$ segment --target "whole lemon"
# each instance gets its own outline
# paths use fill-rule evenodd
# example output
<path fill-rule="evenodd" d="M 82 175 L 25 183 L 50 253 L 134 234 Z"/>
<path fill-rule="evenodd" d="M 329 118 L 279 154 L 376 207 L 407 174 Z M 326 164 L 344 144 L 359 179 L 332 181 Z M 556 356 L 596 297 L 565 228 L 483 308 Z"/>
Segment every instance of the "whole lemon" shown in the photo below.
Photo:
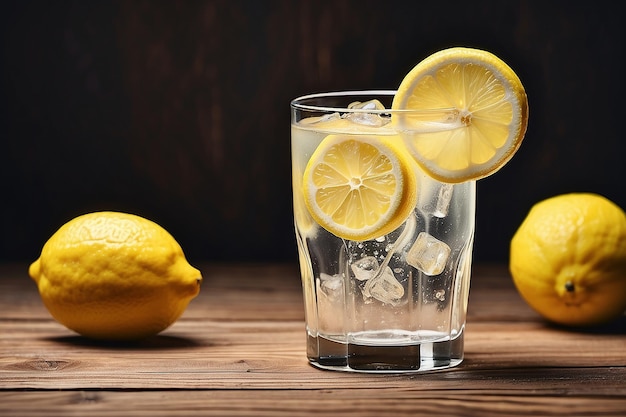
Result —
<path fill-rule="evenodd" d="M 621 208 L 603 196 L 590 193 L 573 193 L 555 196 L 542 201 L 533 206 L 512 239 L 510 249 L 510 270 L 515 284 L 522 297 L 533 309 L 552 322 L 570 326 L 588 326 L 606 323 L 622 315 L 626 308 L 626 215 Z"/>
<path fill-rule="evenodd" d="M 188 304 L 199 292 L 202 279 L 200 271 L 188 263 L 180 246 L 168 232 L 156 223 L 136 215 L 107 211 L 86 214 L 72 219 L 55 232 L 44 245 L 40 257 L 29 266 L 29 274 L 37 284 L 43 303 L 56 320 L 70 329 L 89 338 L 108 340 L 122 340 L 139 339 L 157 334 L 172 324 L 182 315 Z"/>

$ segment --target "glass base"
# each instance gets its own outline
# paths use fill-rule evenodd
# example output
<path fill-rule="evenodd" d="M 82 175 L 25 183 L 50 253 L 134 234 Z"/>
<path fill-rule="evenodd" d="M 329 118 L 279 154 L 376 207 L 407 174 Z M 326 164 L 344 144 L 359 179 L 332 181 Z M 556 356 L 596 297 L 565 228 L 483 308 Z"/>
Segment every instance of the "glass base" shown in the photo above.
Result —
<path fill-rule="evenodd" d="M 463 360 L 464 339 L 462 331 L 459 336 L 452 340 L 424 342 L 417 344 L 399 345 L 380 345 L 376 346 L 337 342 L 323 337 L 308 337 L 309 363 L 319 369 L 349 372 L 378 373 L 419 373 L 445 370 L 459 365 Z"/>

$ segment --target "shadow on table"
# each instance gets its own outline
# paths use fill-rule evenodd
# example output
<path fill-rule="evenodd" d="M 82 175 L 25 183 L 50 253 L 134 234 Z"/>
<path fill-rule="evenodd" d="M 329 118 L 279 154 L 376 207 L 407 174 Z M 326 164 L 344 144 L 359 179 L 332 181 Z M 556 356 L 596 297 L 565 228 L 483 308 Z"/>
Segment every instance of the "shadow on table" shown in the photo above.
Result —
<path fill-rule="evenodd" d="M 507 366 L 500 364 L 497 368 L 487 367 L 483 361 L 476 362 L 468 359 L 458 368 L 429 377 L 434 379 L 439 378 L 444 380 L 465 381 L 470 381 L 474 384 L 481 381 L 497 389 L 520 388 L 531 385 L 533 388 L 553 386 L 566 386 L 570 383 L 599 380 L 605 385 L 621 385 L 624 377 L 624 368 L 600 366 L 568 367 L 556 364 L 542 363 L 531 364 L 531 363 L 511 364 Z M 594 385 L 587 383 L 585 388 L 578 387 L 579 390 L 594 389 Z"/>
<path fill-rule="evenodd" d="M 201 346 L 204 345 L 192 339 L 165 335 L 157 335 L 145 339 L 134 341 L 107 341 L 91 339 L 77 335 L 72 336 L 67 336 L 47 338 L 47 340 L 68 345 L 86 347 L 115 349 L 132 350 L 132 349 L 145 350 L 181 349 Z"/>
<path fill-rule="evenodd" d="M 626 334 L 626 314 L 617 319 L 606 324 L 587 327 L 571 327 L 548 323 L 546 324 L 551 328 L 564 331 L 590 334 L 607 335 L 617 335 Z"/>

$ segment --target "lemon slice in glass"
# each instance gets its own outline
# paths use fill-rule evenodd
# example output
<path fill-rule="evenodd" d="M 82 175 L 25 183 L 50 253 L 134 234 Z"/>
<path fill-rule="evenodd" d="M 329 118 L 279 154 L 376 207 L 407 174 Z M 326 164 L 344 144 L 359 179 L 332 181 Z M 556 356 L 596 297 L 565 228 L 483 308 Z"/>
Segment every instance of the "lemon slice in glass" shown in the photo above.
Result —
<path fill-rule="evenodd" d="M 472 48 L 455 47 L 437 52 L 417 64 L 404 78 L 394 98 L 392 110 L 408 110 L 393 115 L 394 126 L 403 133 L 407 147 L 419 165 L 432 177 L 443 182 L 456 183 L 483 178 L 496 172 L 514 155 L 521 143 L 526 131 L 528 120 L 528 104 L 525 90 L 519 78 L 508 65 L 492 53 Z"/>
<path fill-rule="evenodd" d="M 319 145 L 309 160 L 303 176 L 303 191 L 305 204 L 313 218 L 324 228 L 335 235 L 348 240 L 363 241 L 383 236 L 398 228 L 408 217 L 415 206 L 417 198 L 417 180 L 410 155 L 402 147 L 402 141 L 398 136 L 342 135 L 328 135 Z"/>

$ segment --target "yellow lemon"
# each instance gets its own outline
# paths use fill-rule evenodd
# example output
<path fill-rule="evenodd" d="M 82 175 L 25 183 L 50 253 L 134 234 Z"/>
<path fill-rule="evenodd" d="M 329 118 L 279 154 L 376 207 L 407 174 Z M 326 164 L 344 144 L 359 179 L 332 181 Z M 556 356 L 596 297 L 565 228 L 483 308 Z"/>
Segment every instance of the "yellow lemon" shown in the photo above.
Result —
<path fill-rule="evenodd" d="M 528 104 L 525 90 L 519 78 L 508 65 L 492 53 L 478 49 L 456 47 L 436 52 L 419 63 L 405 76 L 394 98 L 392 109 L 408 111 L 392 115 L 395 127 L 404 132 L 407 147 L 419 165 L 432 177 L 443 182 L 456 183 L 483 178 L 494 173 L 507 163 L 519 148 L 526 131 L 528 120 Z"/>
<path fill-rule="evenodd" d="M 89 338 L 113 340 L 138 339 L 156 334 L 168 327 L 180 317 L 189 303 L 199 292 L 202 279 L 200 271 L 188 264 L 180 246 L 168 232 L 156 223 L 136 215 L 116 212 L 95 212 L 76 217 L 65 224 L 53 234 L 43 247 L 40 257 L 30 265 L 29 274 L 37 284 L 43 303 L 56 320 L 70 329 Z"/>
<path fill-rule="evenodd" d="M 534 205 L 512 239 L 510 249 L 510 269 L 515 285 L 526 302 L 539 313 L 549 320 L 564 325 L 585 326 L 605 323 L 620 316 L 626 309 L 626 216 L 623 210 L 605 197 L 589 193 L 573 193 L 552 197 Z"/>
<path fill-rule="evenodd" d="M 303 178 L 304 201 L 312 217 L 323 227 L 335 235 L 348 240 L 363 241 L 383 236 L 399 227 L 407 218 L 414 208 L 417 200 L 417 179 L 411 158 L 401 146 L 401 140 L 397 137 L 343 134 L 326 136 L 308 161 Z"/>

